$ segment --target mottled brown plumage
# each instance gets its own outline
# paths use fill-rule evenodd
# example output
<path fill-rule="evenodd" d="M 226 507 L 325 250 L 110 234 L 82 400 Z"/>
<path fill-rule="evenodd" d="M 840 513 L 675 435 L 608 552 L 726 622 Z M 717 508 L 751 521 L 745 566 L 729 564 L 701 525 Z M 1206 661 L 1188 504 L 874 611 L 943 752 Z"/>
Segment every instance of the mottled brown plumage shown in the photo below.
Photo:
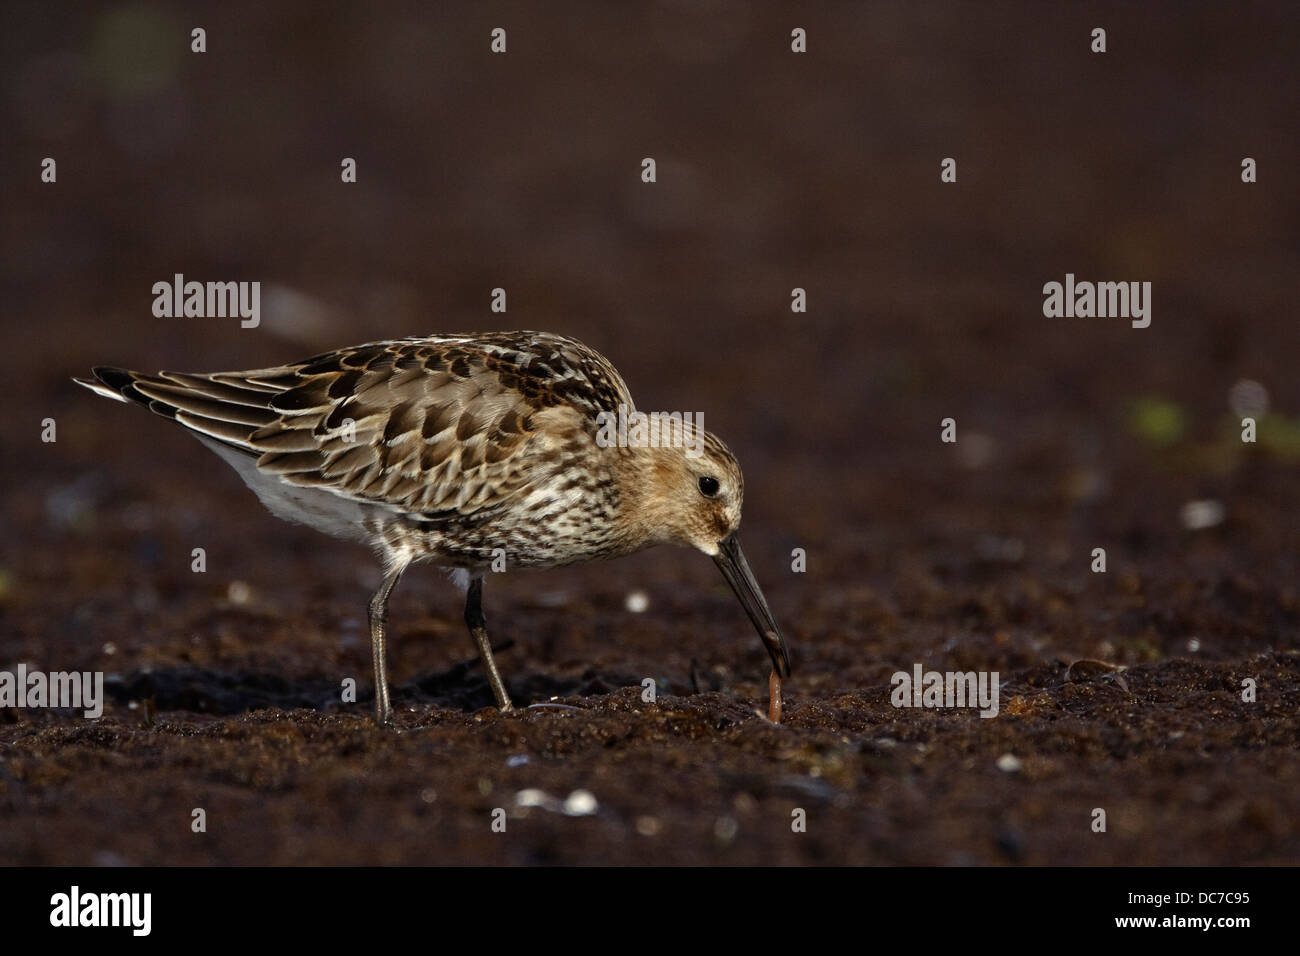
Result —
<path fill-rule="evenodd" d="M 385 580 L 371 607 L 378 720 L 389 720 L 383 646 L 387 598 L 402 571 L 413 561 L 427 561 L 461 571 L 468 584 L 466 616 L 503 710 L 511 706 L 492 659 L 479 603 L 483 576 L 497 561 L 512 567 L 547 567 L 625 554 L 659 543 L 689 544 L 714 556 L 739 594 L 782 675 L 789 673 L 784 644 L 735 539 L 743 495 L 743 479 L 734 457 L 717 438 L 685 422 L 679 447 L 606 445 L 599 441 L 601 413 L 636 408 L 619 373 L 605 358 L 574 339 L 545 332 L 440 335 L 374 343 L 325 353 L 288 365 L 242 372 L 145 374 L 107 366 L 94 369 L 95 379 L 77 382 L 109 398 L 135 401 L 184 425 L 231 464 L 275 515 L 374 546 L 384 562 Z M 703 453 L 697 458 L 685 453 L 694 440 Z"/>

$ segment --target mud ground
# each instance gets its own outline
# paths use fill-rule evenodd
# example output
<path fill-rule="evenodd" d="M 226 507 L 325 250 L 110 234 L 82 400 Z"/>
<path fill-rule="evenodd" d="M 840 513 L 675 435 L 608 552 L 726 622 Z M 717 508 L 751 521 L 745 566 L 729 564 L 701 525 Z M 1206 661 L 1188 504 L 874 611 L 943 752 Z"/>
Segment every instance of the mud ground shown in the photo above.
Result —
<path fill-rule="evenodd" d="M 103 670 L 109 702 L 97 722 L 68 711 L 0 710 L 0 862 L 15 864 L 1294 864 L 1300 861 L 1300 595 L 1300 435 L 1296 50 L 1300 19 L 1291 5 L 814 5 L 795 14 L 733 5 L 493 9 L 417 5 L 325 12 L 310 4 L 203 6 L 209 53 L 171 49 L 199 20 L 183 5 L 6 6 L 2 20 L 4 221 L 0 236 L 6 398 L 1 475 L 0 669 Z M 371 727 L 365 605 L 379 572 L 366 551 L 275 520 L 218 459 L 166 421 L 99 399 L 68 381 L 94 364 L 201 370 L 265 366 L 345 344 L 440 330 L 546 328 L 582 337 L 618 364 L 641 407 L 701 410 L 746 467 L 745 549 L 794 650 L 783 725 L 763 720 L 768 658 L 709 559 L 665 548 L 607 564 L 493 577 L 484 592 L 489 623 L 519 715 L 496 714 L 451 586 L 434 568 L 408 573 L 392 601 L 390 656 L 398 729 Z M 1065 277 L 1153 282 L 1152 324 L 1043 317 L 1041 288 Z M 889 677 L 914 666 L 999 672 L 1000 714 L 893 707 Z M 264 320 L 154 318 L 150 288 L 178 272 L 198 280 L 262 280 Z M 1257 443 L 1244 445 L 1228 393 L 1242 379 L 1267 390 Z M 1196 528 L 1186 504 L 1218 502 L 1222 519 Z M 1088 52 L 1094 19 L 1108 27 L 1109 53 Z M 508 54 L 488 54 L 489 30 L 508 28 Z M 358 157 L 358 183 L 339 183 L 340 157 Z M 788 52 L 794 25 L 808 29 L 809 54 Z M 939 160 L 958 158 L 958 183 L 939 183 Z M 38 181 L 43 156 L 58 158 L 57 185 Z M 1241 157 L 1258 160 L 1259 183 L 1240 182 Z M 640 182 L 642 157 L 657 157 L 658 183 Z M 496 286 L 509 290 L 507 315 L 488 311 Z M 790 313 L 791 288 L 807 289 L 808 313 Z M 957 444 L 939 442 L 943 418 L 957 420 Z"/>

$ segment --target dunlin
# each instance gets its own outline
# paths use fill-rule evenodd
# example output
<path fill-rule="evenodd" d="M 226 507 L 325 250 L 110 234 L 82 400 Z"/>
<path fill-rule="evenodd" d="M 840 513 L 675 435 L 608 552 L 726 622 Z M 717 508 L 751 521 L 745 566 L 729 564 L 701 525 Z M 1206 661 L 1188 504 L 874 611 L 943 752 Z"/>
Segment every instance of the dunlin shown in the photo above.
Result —
<path fill-rule="evenodd" d="M 687 421 L 682 423 L 679 442 L 610 442 L 600 437 L 605 418 L 635 408 L 623 379 L 607 359 L 575 339 L 548 333 L 450 334 L 373 343 L 332 351 L 288 365 L 240 372 L 143 374 L 115 367 L 93 368 L 94 380 L 74 380 L 105 397 L 142 404 L 183 425 L 230 464 L 274 515 L 374 547 L 383 563 L 383 580 L 368 606 L 375 679 L 375 718 L 381 725 L 392 722 L 385 659 L 385 633 L 389 596 L 408 565 L 422 561 L 449 568 L 466 589 L 465 620 L 476 643 L 500 710 L 514 709 L 491 652 L 482 605 L 483 576 L 495 566 L 543 568 L 624 555 L 658 544 L 690 545 L 712 556 L 743 605 L 772 659 L 773 718 L 779 717 L 779 679 L 790 671 L 785 643 L 735 535 L 741 518 L 743 479 L 735 458 L 720 440 Z"/>

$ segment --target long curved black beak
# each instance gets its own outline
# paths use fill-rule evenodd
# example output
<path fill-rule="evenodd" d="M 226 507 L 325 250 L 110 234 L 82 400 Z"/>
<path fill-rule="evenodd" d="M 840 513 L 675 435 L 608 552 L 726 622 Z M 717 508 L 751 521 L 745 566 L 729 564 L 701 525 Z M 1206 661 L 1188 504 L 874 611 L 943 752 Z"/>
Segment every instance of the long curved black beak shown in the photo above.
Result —
<path fill-rule="evenodd" d="M 714 559 L 753 623 L 771 658 L 776 673 L 782 678 L 790 676 L 790 666 L 785 642 L 759 586 L 741 549 L 737 535 L 733 533 L 719 543 L 719 550 Z"/>

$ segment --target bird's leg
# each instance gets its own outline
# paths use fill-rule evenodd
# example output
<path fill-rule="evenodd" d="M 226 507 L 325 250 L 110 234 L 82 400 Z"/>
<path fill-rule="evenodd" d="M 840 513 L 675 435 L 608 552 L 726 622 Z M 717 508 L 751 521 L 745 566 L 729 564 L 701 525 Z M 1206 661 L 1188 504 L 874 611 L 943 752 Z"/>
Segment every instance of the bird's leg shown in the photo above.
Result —
<path fill-rule="evenodd" d="M 467 593 L 465 612 L 465 619 L 471 634 L 477 645 L 496 699 L 498 709 L 502 712 L 510 712 L 514 710 L 493 657 L 486 627 L 486 621 L 481 605 L 483 579 L 481 575 L 472 578 Z"/>
<path fill-rule="evenodd" d="M 391 726 L 392 719 L 386 670 L 385 635 L 389 597 L 405 567 L 399 566 L 388 573 L 369 603 L 369 622 L 371 634 L 374 676 L 375 721 L 381 726 Z"/>

